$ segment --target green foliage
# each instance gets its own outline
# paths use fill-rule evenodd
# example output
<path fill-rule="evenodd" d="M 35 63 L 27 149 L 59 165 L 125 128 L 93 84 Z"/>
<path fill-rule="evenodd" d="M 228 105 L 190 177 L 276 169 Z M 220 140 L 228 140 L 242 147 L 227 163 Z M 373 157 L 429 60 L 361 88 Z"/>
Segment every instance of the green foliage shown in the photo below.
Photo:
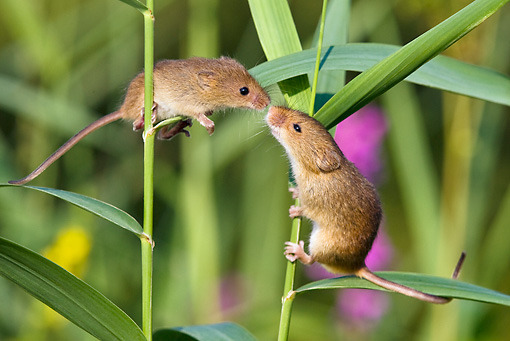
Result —
<path fill-rule="evenodd" d="M 75 193 L 57 189 L 29 186 L 21 186 L 6 184 L 0 184 L 0 187 L 7 187 L 5 186 L 31 189 L 52 195 L 79 207 L 104 219 L 113 223 L 131 232 L 140 237 L 143 232 L 143 230 L 139 223 L 130 215 L 116 207 L 96 199 Z"/>
<path fill-rule="evenodd" d="M 316 118 L 329 128 L 338 123 L 344 118 L 358 110 L 402 80 L 432 58 L 443 51 L 485 20 L 508 1 L 502 0 L 479 0 L 473 2 L 457 13 L 417 38 L 357 77 L 331 98 L 316 114 Z"/>
<path fill-rule="evenodd" d="M 379 275 L 388 280 L 428 293 L 438 296 L 477 301 L 482 302 L 500 304 L 510 306 L 510 296 L 492 290 L 456 280 L 421 274 L 393 272 L 380 272 Z M 346 276 L 337 278 L 321 280 L 307 284 L 295 290 L 298 293 L 315 290 L 350 288 L 355 288 L 379 290 L 384 290 L 376 285 L 360 278 L 353 276 Z"/>
<path fill-rule="evenodd" d="M 510 77 L 493 70 L 470 64 L 445 56 L 437 56 L 406 77 L 404 80 L 413 83 L 422 85 L 505 105 L 510 105 Z M 390 45 L 370 43 L 363 44 L 349 44 L 325 47 L 321 56 L 321 71 L 343 70 L 363 72 L 381 62 L 392 54 L 398 51 L 399 47 Z M 304 51 L 291 54 L 258 65 L 249 71 L 264 85 L 268 85 L 309 72 L 315 64 L 315 49 L 309 49 Z"/>
<path fill-rule="evenodd" d="M 156 331 L 154 335 L 154 341 L 175 340 L 198 340 L 221 341 L 252 341 L 256 340 L 247 330 L 240 326 L 233 323 L 219 323 L 219 324 L 179 327 L 171 329 L 164 329 Z"/>
<path fill-rule="evenodd" d="M 177 138 L 168 143 L 156 144 L 154 171 L 145 172 L 145 189 L 154 187 L 156 253 L 152 279 L 152 246 L 143 238 L 144 290 L 138 282 L 139 268 L 121 265 L 139 257 L 139 252 L 117 242 L 119 230 L 102 227 L 104 223 L 28 191 L 5 189 L 0 192 L 0 234 L 41 251 L 65 222 L 83 222 L 93 235 L 96 246 L 84 279 L 102 292 L 113 290 L 125 313 L 90 286 L 38 254 L 1 238 L 0 273 L 99 339 L 144 339 L 140 330 L 128 316 L 138 316 L 140 290 L 144 295 L 143 330 L 151 336 L 152 323 L 146 324 L 154 308 L 155 325 L 196 325 L 157 331 L 153 339 L 205 339 L 213 333 L 220 339 L 254 339 L 240 324 L 259 339 L 275 339 L 285 261 L 281 255 L 282 242 L 288 238 L 286 163 L 278 146 L 262 132 L 262 117 L 229 110 L 224 117 L 213 116 L 218 130 L 210 139 L 199 125 L 192 128 L 192 139 Z M 381 1 L 379 14 L 367 9 L 368 2 L 331 1 L 327 11 L 318 93 L 335 96 L 318 111 L 317 118 L 330 127 L 375 98 L 390 118 L 391 130 L 386 148 L 388 187 L 381 190 L 391 236 L 405 260 L 398 266 L 443 275 L 453 254 L 467 247 L 469 258 L 462 276 L 479 286 L 428 275 L 393 272 L 382 273 L 387 278 L 437 295 L 508 305 L 509 297 L 485 287 L 507 292 L 508 261 L 506 240 L 509 218 L 508 159 L 497 150 L 509 141 L 504 129 L 509 108 L 445 95 L 404 84 L 401 80 L 509 106 L 510 78 L 503 74 L 508 68 L 508 8 L 504 8 L 483 27 L 475 30 L 476 59 L 466 53 L 468 63 L 438 54 L 496 11 L 505 1 L 476 1 L 421 36 L 409 22 L 413 17 L 425 30 L 455 11 L 445 4 L 438 8 L 411 2 L 394 9 L 392 0 Z M 73 2 L 49 11 L 34 0 L 26 2 L 7 1 L 0 3 L 6 38 L 0 42 L 0 178 L 6 180 L 33 166 L 65 138 L 91 120 L 94 112 L 112 110 L 125 84 L 140 68 L 141 17 L 127 5 L 101 1 Z M 244 4 L 208 1 L 207 10 L 196 1 L 184 10 L 178 2 L 157 1 L 156 58 L 226 54 L 237 56 L 247 65 L 260 64 L 250 70 L 278 102 L 277 82 L 289 105 L 305 111 L 311 99 L 307 75 L 313 72 L 317 49 L 301 49 L 317 43 L 318 2 L 289 6 L 286 0 L 250 1 Z M 44 187 L 25 187 L 51 194 L 140 236 L 143 230 L 135 218 L 93 196 L 139 213 L 142 182 L 140 140 L 109 126 L 76 148 L 38 180 L 50 186 L 65 186 L 85 195 Z M 398 326 L 389 319 L 385 328 L 373 329 L 378 340 L 394 339 L 396 328 L 419 330 L 423 338 L 442 339 L 499 338 L 509 322 L 501 307 L 455 301 L 438 311 L 413 300 L 392 295 L 392 315 L 401 315 Z M 290 339 L 308 340 L 325 330 L 324 340 L 337 339 L 348 330 L 331 319 L 332 291 L 320 289 L 357 288 L 380 289 L 363 280 L 349 276 L 305 284 L 298 288 Z M 34 309 L 6 282 L 0 282 L 0 300 L 18 308 L 12 315 L 0 308 L 0 324 L 0 338 L 21 334 Z M 153 20 L 147 6 L 136 0 L 123 1 L 144 14 L 147 26 Z M 371 41 L 363 44 L 346 44 L 346 31 L 358 32 L 355 41 Z M 46 334 L 72 340 L 69 329 L 54 330 Z M 343 87 L 345 71 L 363 72 Z M 152 213 L 146 210 L 143 227 L 152 226 Z M 147 294 L 154 279 L 154 300 Z M 401 42 L 418 36 L 415 40 L 400 49 Z M 423 13 L 429 21 L 422 23 L 416 13 Z M 256 25 L 256 38 L 248 12 Z M 240 323 L 215 323 L 229 319 Z M 296 283 L 309 281 L 299 276 Z M 269 61 L 262 62 L 262 50 Z M 409 35 L 401 39 L 399 31 Z"/>
<path fill-rule="evenodd" d="M 18 285 L 35 297 L 89 333 L 102 340 L 145 340 L 141 330 L 125 313 L 100 293 L 62 268 L 43 257 L 6 239 L 0 238 L 0 274 Z"/>

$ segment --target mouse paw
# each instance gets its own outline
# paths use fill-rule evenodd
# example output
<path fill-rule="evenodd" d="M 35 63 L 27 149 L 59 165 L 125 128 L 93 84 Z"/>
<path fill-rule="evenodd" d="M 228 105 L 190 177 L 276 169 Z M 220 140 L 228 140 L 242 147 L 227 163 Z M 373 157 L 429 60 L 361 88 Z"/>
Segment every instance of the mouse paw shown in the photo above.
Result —
<path fill-rule="evenodd" d="M 143 129 L 144 127 L 144 122 L 143 115 L 142 117 L 138 119 L 133 122 L 133 131 L 137 131 Z"/>
<path fill-rule="evenodd" d="M 299 191 L 298 187 L 291 187 L 288 189 L 291 194 L 292 192 L 292 197 L 293 199 L 297 199 L 299 196 Z"/>
<path fill-rule="evenodd" d="M 309 264 L 313 263 L 312 257 L 305 252 L 304 249 L 304 242 L 299 240 L 299 244 L 294 243 L 290 242 L 285 242 L 284 254 L 287 259 L 292 262 L 294 262 L 298 260 L 305 264 Z"/>
<path fill-rule="evenodd" d="M 187 120 L 180 121 L 176 124 L 175 125 L 170 127 L 168 126 L 164 127 L 159 131 L 158 135 L 158 139 L 164 140 L 168 140 L 172 138 L 176 135 L 182 132 L 187 136 L 185 137 L 190 137 L 190 133 L 186 130 L 183 128 L 185 128 L 192 125 L 192 121 L 191 119 L 187 119 Z"/>
<path fill-rule="evenodd" d="M 294 218 L 299 217 L 303 215 L 303 212 L 302 207 L 293 205 L 289 208 L 289 216 L 290 218 Z"/>
<path fill-rule="evenodd" d="M 157 122 L 157 108 L 158 104 L 155 102 L 154 102 L 152 107 L 151 110 L 152 111 L 151 116 L 151 120 L 153 124 Z"/>
<path fill-rule="evenodd" d="M 202 114 L 200 114 L 196 117 L 200 124 L 206 128 L 210 136 L 211 135 L 214 133 L 215 125 L 213 121 L 209 119 L 206 115 Z"/>

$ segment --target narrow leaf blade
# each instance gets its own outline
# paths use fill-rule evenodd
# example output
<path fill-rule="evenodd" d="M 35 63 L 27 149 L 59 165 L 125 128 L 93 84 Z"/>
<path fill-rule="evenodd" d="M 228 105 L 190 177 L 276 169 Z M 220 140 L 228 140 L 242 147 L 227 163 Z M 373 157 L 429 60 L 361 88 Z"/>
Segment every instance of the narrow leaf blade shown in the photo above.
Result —
<path fill-rule="evenodd" d="M 456 280 L 421 274 L 397 272 L 378 272 L 377 274 L 382 277 L 389 280 L 433 295 L 498 304 L 510 306 L 510 296 L 493 290 Z M 301 293 L 314 290 L 334 289 L 345 288 L 354 288 L 371 289 L 385 291 L 389 291 L 366 280 L 353 276 L 345 276 L 341 277 L 322 280 L 306 284 L 295 291 Z"/>
<path fill-rule="evenodd" d="M 438 56 L 425 64 L 404 80 L 422 85 L 465 95 L 476 98 L 510 106 L 510 77 L 486 68 L 470 64 L 445 56 Z M 328 47 L 324 48 L 321 65 L 321 70 L 334 70 L 365 71 L 397 51 L 401 47 L 392 45 L 368 43 L 360 43 Z M 279 82 L 285 79 L 310 72 L 314 67 L 316 50 L 309 49 L 263 63 L 251 69 L 250 72 L 265 86 Z"/>
<path fill-rule="evenodd" d="M 123 2 L 136 9 L 143 13 L 145 13 L 147 10 L 148 12 L 148 7 L 144 4 L 141 2 L 137 0 L 118 0 L 122 2 Z"/>
<path fill-rule="evenodd" d="M 476 0 L 441 23 L 420 36 L 371 68 L 358 76 L 344 87 L 317 112 L 316 116 L 327 128 L 337 124 L 344 118 L 355 112 L 375 98 L 389 89 L 408 76 L 422 65 L 454 43 L 490 16 L 509 0 Z"/>
<path fill-rule="evenodd" d="M 137 325 L 119 308 L 100 293 L 81 280 L 54 263 L 32 251 L 5 239 L 0 237 L 0 274 L 21 287 L 33 296 L 59 313 L 73 323 L 101 340 L 145 340 L 143 333 Z"/>
<path fill-rule="evenodd" d="M 287 0 L 250 0 L 248 1 L 259 39 L 267 59 L 271 60 L 292 53 L 302 50 L 302 46 L 297 32 Z M 307 75 L 301 75 L 291 79 L 287 79 L 279 83 L 280 88 L 285 95 L 288 102 L 298 107 L 297 109 L 306 110 L 309 105 L 311 94 Z"/>
<path fill-rule="evenodd" d="M 177 340 L 196 340 L 219 341 L 256 341 L 255 337 L 244 328 L 237 324 L 229 322 L 207 325 L 189 326 L 158 330 L 154 335 L 154 341 Z"/>
<path fill-rule="evenodd" d="M 116 207 L 112 205 L 96 199 L 76 193 L 50 188 L 30 186 L 22 186 L 7 184 L 0 184 L 0 187 L 11 187 L 28 188 L 52 195 L 68 202 L 111 222 L 139 236 L 144 232 L 141 226 L 132 216 Z"/>

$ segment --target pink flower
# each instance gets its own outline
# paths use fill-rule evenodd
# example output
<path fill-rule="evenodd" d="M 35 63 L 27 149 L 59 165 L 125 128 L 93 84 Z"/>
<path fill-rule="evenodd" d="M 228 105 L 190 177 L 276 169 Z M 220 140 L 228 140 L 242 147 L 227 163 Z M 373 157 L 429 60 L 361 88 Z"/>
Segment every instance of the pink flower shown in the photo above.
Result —
<path fill-rule="evenodd" d="M 377 182 L 380 178 L 380 174 L 382 170 L 382 163 L 380 159 L 380 149 L 387 129 L 387 125 L 385 117 L 381 110 L 374 106 L 369 105 L 363 108 L 337 125 L 335 136 L 335 140 L 347 159 L 354 163 L 363 175 L 372 182 Z"/>

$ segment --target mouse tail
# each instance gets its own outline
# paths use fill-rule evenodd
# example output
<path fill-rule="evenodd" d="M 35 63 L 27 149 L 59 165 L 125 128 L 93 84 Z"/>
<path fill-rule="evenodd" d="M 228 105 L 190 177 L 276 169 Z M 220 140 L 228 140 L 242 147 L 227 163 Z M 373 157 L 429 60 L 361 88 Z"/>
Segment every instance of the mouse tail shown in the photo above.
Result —
<path fill-rule="evenodd" d="M 371 271 L 365 266 L 356 272 L 356 275 L 369 281 L 379 286 L 395 292 L 399 293 L 424 301 L 431 303 L 438 304 L 444 304 L 449 302 L 453 299 L 429 294 L 414 289 L 385 279 L 375 274 Z M 456 266 L 452 276 L 453 279 L 457 279 L 461 268 L 466 256 L 465 252 L 462 253 Z"/>
<path fill-rule="evenodd" d="M 21 185 L 25 184 L 32 180 L 41 174 L 47 168 L 64 154 L 82 139 L 89 134 L 94 131 L 114 121 L 118 120 L 122 118 L 122 112 L 119 110 L 104 116 L 101 118 L 95 121 L 80 131 L 72 137 L 53 153 L 39 166 L 27 176 L 21 179 L 8 181 L 10 184 Z"/>
<path fill-rule="evenodd" d="M 385 279 L 371 272 L 368 268 L 364 267 L 356 272 L 356 275 L 369 281 L 379 286 L 392 291 L 411 297 L 427 302 L 437 304 L 444 304 L 449 302 L 453 299 L 444 297 L 432 295 Z"/>

